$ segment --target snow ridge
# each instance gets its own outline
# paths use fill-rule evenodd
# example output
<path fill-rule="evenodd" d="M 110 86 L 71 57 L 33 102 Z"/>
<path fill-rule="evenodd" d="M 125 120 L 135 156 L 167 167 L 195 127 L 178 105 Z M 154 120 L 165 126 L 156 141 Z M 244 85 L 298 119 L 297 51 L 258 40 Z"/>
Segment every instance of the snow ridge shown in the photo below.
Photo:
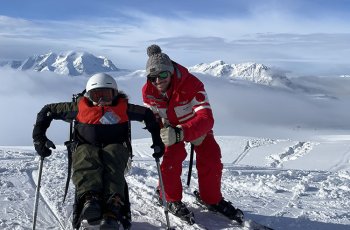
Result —
<path fill-rule="evenodd" d="M 269 166 L 272 167 L 278 168 L 282 168 L 283 166 L 283 162 L 289 161 L 291 160 L 295 160 L 305 155 L 313 149 L 313 145 L 314 146 L 318 144 L 310 141 L 305 142 L 301 142 L 299 141 L 294 145 L 287 148 L 286 151 L 279 154 L 274 154 L 269 156 L 268 158 L 271 162 Z"/>

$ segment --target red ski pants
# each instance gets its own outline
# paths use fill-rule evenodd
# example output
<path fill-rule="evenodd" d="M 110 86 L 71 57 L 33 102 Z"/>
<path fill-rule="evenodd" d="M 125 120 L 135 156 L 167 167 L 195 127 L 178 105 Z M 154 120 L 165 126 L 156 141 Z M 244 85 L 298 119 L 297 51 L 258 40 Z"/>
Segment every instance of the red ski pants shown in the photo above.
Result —
<path fill-rule="evenodd" d="M 221 151 L 219 146 L 215 140 L 212 133 L 208 133 L 205 139 L 199 146 L 195 146 L 196 158 L 196 166 L 198 173 L 199 192 L 203 201 L 208 204 L 216 204 L 222 199 L 221 188 L 221 179 L 223 166 L 221 162 Z M 167 202 L 182 201 L 182 184 L 181 180 L 182 168 L 182 164 L 187 155 L 185 148 L 184 142 L 180 142 L 166 148 L 161 165 L 161 169 Z"/>

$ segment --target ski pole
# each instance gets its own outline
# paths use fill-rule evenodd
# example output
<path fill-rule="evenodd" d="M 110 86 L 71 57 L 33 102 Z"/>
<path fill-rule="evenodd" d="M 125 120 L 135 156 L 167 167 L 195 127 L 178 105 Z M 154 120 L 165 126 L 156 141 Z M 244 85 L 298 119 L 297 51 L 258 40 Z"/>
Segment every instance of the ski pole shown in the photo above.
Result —
<path fill-rule="evenodd" d="M 194 151 L 194 144 L 191 144 L 190 155 L 189 169 L 187 181 L 187 186 L 191 186 L 190 185 L 191 176 L 193 163 Z"/>
<path fill-rule="evenodd" d="M 35 199 L 33 215 L 33 225 L 32 229 L 35 230 L 36 226 L 37 212 L 39 200 L 40 190 L 41 184 L 40 186 L 41 180 L 42 172 L 44 157 L 42 157 L 40 158 L 39 169 L 38 178 L 36 190 L 35 195 Z"/>
<path fill-rule="evenodd" d="M 171 230 L 169 218 L 168 211 L 168 207 L 167 202 L 165 197 L 165 193 L 164 184 L 162 178 L 160 167 L 159 158 L 156 157 L 155 159 L 156 161 L 158 174 L 159 176 L 159 182 L 161 187 L 162 197 L 162 202 L 164 206 L 164 211 L 166 218 L 167 226 L 167 230 Z"/>
<path fill-rule="evenodd" d="M 73 120 L 70 122 L 69 133 L 69 140 L 63 143 L 67 147 L 68 161 L 67 178 L 66 182 L 64 195 L 63 199 L 63 203 L 64 203 L 68 192 L 69 184 L 71 176 L 72 162 L 72 158 L 73 132 L 73 128 L 75 125 L 75 120 Z M 77 94 L 73 94 L 72 98 L 72 102 L 76 102 L 79 95 Z"/>

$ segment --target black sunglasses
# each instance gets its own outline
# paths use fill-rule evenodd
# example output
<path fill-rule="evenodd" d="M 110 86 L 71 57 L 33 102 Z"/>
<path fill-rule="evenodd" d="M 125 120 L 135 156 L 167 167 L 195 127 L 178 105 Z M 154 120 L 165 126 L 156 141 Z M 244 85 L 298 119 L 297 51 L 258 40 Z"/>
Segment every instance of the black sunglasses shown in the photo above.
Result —
<path fill-rule="evenodd" d="M 171 76 L 171 73 L 168 71 L 163 71 L 156 75 L 148 75 L 147 78 L 149 81 L 154 82 L 155 82 L 158 77 L 161 80 L 165 79 Z"/>

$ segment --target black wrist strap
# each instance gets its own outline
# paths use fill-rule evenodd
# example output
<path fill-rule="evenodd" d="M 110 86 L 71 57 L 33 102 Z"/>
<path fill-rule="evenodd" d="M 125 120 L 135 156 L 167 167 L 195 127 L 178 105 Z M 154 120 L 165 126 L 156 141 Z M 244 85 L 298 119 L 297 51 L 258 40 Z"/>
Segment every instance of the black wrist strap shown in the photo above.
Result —
<path fill-rule="evenodd" d="M 175 136 L 176 140 L 175 143 L 177 143 L 181 141 L 181 133 L 182 129 L 178 127 L 174 127 L 175 132 Z"/>

